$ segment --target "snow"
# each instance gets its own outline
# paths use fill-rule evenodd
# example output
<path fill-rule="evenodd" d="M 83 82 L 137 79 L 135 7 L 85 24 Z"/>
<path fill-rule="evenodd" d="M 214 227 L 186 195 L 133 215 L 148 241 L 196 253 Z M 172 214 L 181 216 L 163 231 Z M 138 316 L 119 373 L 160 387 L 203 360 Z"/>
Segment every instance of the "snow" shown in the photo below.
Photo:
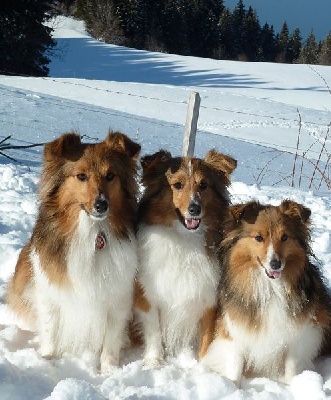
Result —
<path fill-rule="evenodd" d="M 174 155 L 180 155 L 188 98 L 191 91 L 199 91 L 201 103 L 195 154 L 200 157 L 213 147 L 236 158 L 238 162 L 231 188 L 232 202 L 238 202 L 256 199 L 264 203 L 278 204 L 283 198 L 290 198 L 311 208 L 313 223 L 313 247 L 327 279 L 331 283 L 331 198 L 329 190 L 317 172 L 311 185 L 313 166 L 321 153 L 320 170 L 324 171 L 325 161 L 330 153 L 330 140 L 324 141 L 331 119 L 331 67 L 221 61 L 148 52 L 100 43 L 88 36 L 81 22 L 61 17 L 54 22 L 54 36 L 60 45 L 59 58 L 52 59 L 49 78 L 25 78 L 13 76 L 0 76 L 0 141 L 11 134 L 10 142 L 15 145 L 47 142 L 65 131 L 78 130 L 88 142 L 104 138 L 108 129 L 119 129 L 141 144 L 143 154 L 152 153 L 161 147 L 169 149 Z M 143 370 L 141 349 L 124 349 L 121 366 L 108 375 L 97 375 L 90 371 L 88 361 L 66 355 L 62 359 L 45 360 L 38 353 L 38 337 L 23 326 L 8 309 L 4 301 L 6 284 L 14 270 L 19 252 L 30 236 L 37 210 L 36 195 L 41 167 L 42 146 L 5 152 L 18 162 L 0 156 L 0 297 L 0 399 L 98 400 L 103 399 L 162 399 L 166 400 L 275 399 L 319 400 L 331 398 L 331 359 L 318 359 L 315 371 L 306 371 L 295 377 L 288 387 L 264 378 L 246 379 L 241 389 L 219 375 L 208 371 L 187 353 L 168 359 L 166 365 L 156 370 Z M 297 160 L 293 188 L 292 176 L 297 140 L 300 131 L 299 150 L 307 153 L 301 169 L 301 157 Z"/>

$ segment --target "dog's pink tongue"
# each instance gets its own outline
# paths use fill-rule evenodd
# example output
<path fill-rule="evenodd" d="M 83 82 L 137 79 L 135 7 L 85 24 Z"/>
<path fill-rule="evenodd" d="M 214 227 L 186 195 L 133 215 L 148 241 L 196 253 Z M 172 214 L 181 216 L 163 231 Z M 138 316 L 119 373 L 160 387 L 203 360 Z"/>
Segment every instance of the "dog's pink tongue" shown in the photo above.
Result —
<path fill-rule="evenodd" d="M 273 279 L 278 279 L 281 275 L 281 271 L 268 271 L 269 278 L 270 276 Z"/>
<path fill-rule="evenodd" d="M 195 229 L 199 226 L 200 222 L 200 221 L 201 220 L 197 219 L 191 218 L 193 219 L 185 219 L 185 224 L 188 229 Z"/>

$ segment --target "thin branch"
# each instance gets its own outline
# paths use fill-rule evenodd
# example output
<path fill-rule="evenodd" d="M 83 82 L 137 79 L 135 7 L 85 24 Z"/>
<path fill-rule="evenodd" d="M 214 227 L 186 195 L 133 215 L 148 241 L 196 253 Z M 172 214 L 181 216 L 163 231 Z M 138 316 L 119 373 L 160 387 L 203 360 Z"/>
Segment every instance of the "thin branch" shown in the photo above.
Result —
<path fill-rule="evenodd" d="M 283 155 L 284 154 L 280 152 L 275 155 L 270 159 L 269 160 L 263 167 L 260 171 L 256 178 L 254 175 L 254 177 L 258 185 L 260 185 L 261 184 L 263 179 L 269 170 L 267 169 L 274 160 Z"/>
<path fill-rule="evenodd" d="M 318 143 L 318 139 L 316 139 L 315 142 L 311 143 L 311 144 L 306 151 L 304 151 L 302 155 L 300 171 L 298 187 L 300 188 L 301 186 L 301 182 L 303 174 L 303 166 L 306 155 L 311 148 L 317 143 Z"/>
<path fill-rule="evenodd" d="M 328 90 L 331 96 L 331 90 L 329 85 L 325 78 L 316 70 L 310 65 L 307 66 L 314 72 L 322 79 Z"/>
<path fill-rule="evenodd" d="M 10 156 L 6 154 L 1 151 L 0 150 L 0 155 L 4 156 L 6 158 L 10 159 L 12 161 L 17 162 L 17 160 Z"/>
<path fill-rule="evenodd" d="M 301 115 L 299 111 L 299 109 L 297 109 L 297 110 L 299 117 L 299 129 L 297 137 L 296 150 L 294 158 L 292 174 L 292 179 L 291 186 L 294 187 L 295 174 L 296 164 L 298 156 L 298 152 L 299 148 L 301 131 L 302 125 L 302 120 Z"/>
<path fill-rule="evenodd" d="M 7 140 L 11 138 L 10 134 L 9 136 L 6 137 L 0 141 L 0 145 L 6 141 Z"/>
<path fill-rule="evenodd" d="M 329 165 L 329 160 L 330 162 L 331 155 L 327 153 L 327 160 L 325 164 L 323 174 L 325 174 L 327 169 Z M 327 129 L 327 135 L 326 133 L 327 137 L 329 134 L 331 123 L 331 122 L 330 122 Z M 320 189 L 322 183 L 322 179 L 321 177 L 320 183 L 318 187 Z"/>
<path fill-rule="evenodd" d="M 6 144 L 5 142 L 11 138 L 11 136 L 9 135 L 0 141 L 0 155 L 1 155 L 11 160 L 12 161 L 16 162 L 18 161 L 14 158 L 3 152 L 6 150 L 11 150 L 24 149 L 36 147 L 41 146 L 42 146 L 46 143 L 38 143 L 26 145 L 16 145 Z"/>
<path fill-rule="evenodd" d="M 325 182 L 326 185 L 329 190 L 331 189 L 331 182 L 322 170 L 317 166 L 316 167 L 316 163 L 315 163 L 308 158 L 307 158 L 303 156 L 299 155 L 299 157 L 303 157 L 307 162 L 313 165 L 320 174 L 321 175 L 321 179 Z"/>
<path fill-rule="evenodd" d="M 311 177 L 310 182 L 309 189 L 311 189 L 312 183 L 316 173 L 317 168 L 320 162 L 322 154 L 323 153 L 326 146 L 326 144 L 328 137 L 329 132 L 330 124 L 329 125 L 326 134 L 324 138 L 324 140 L 320 151 L 319 156 L 315 165 L 315 167 L 313 171 L 313 173 Z"/>

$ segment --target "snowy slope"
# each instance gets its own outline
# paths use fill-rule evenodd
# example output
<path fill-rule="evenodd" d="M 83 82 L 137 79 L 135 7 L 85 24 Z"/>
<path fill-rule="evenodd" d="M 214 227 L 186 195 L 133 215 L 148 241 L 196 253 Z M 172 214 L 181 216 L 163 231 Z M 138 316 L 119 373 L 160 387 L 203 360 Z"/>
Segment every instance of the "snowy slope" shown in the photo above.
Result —
<path fill-rule="evenodd" d="M 79 130 L 90 141 L 103 138 L 109 128 L 122 130 L 142 145 L 144 155 L 165 146 L 174 154 L 180 154 L 188 98 L 191 91 L 198 91 L 202 97 L 195 154 L 201 157 L 212 147 L 238 158 L 238 167 L 234 175 L 231 191 L 233 202 L 255 199 L 276 204 L 285 198 L 291 198 L 310 207 L 313 213 L 313 247 L 327 277 L 331 283 L 331 195 L 317 173 L 311 189 L 312 165 L 318 159 L 331 118 L 331 67 L 230 62 L 145 52 L 100 43 L 89 37 L 81 23 L 68 19 L 57 19 L 55 35 L 61 49 L 62 58 L 52 60 L 50 78 L 27 78 L 0 76 L 0 140 L 11 134 L 11 144 L 45 143 L 67 130 Z M 0 307 L 0 399 L 169 399 L 191 400 L 236 399 L 331 399 L 331 360 L 318 360 L 316 372 L 306 371 L 295 378 L 288 388 L 264 378 L 248 380 L 240 391 L 230 382 L 215 374 L 208 372 L 187 354 L 171 360 L 165 367 L 154 371 L 143 371 L 140 350 L 124 350 L 122 367 L 105 376 L 92 375 L 84 361 L 67 356 L 57 360 L 44 360 L 37 354 L 38 338 L 18 322 L 1 301 Z M 13 272 L 19 251 L 29 237 L 36 214 L 36 194 L 40 167 L 42 146 L 6 152 L 18 161 L 12 161 L 0 155 L 0 253 L 2 257 L 0 272 L 0 295 L 3 300 L 6 283 Z M 300 120 L 301 130 L 299 147 L 309 160 L 303 163 L 303 177 L 298 188 L 301 163 L 297 163 L 294 189 L 290 185 Z M 321 158 L 325 162 L 330 152 L 330 143 L 328 138 Z"/>

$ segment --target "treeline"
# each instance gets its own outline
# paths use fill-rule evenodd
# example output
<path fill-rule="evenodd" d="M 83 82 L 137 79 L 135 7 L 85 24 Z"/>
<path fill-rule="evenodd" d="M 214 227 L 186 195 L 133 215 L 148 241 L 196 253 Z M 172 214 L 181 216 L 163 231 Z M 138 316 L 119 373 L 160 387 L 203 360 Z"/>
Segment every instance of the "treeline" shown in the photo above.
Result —
<path fill-rule="evenodd" d="M 17 0 L 13 1 L 3 0 L 0 3 L 0 74 L 24 75 L 39 76 L 47 76 L 49 71 L 48 66 L 50 52 L 56 43 L 51 36 L 52 29 L 46 26 L 45 22 L 49 19 L 52 8 L 48 0 Z"/>
<path fill-rule="evenodd" d="M 239 0 L 233 11 L 224 6 L 223 0 L 70 0 L 57 1 L 67 11 L 84 20 L 89 31 L 93 36 L 106 42 L 147 50 L 220 59 L 254 61 L 321 64 L 331 65 L 331 31 L 324 40 L 318 42 L 312 32 L 304 42 L 298 27 L 291 33 L 285 21 L 279 34 L 275 32 L 273 26 L 267 23 L 261 25 L 256 11 L 251 7 L 246 8 L 243 1 Z"/>
<path fill-rule="evenodd" d="M 56 43 L 51 36 L 52 29 L 45 24 L 56 11 L 75 16 L 84 20 L 89 31 L 93 36 L 106 42 L 147 50 L 219 59 L 318 64 L 331 65 L 331 31 L 323 41 L 317 42 L 313 31 L 303 43 L 299 27 L 290 33 L 285 21 L 280 33 L 275 33 L 273 26 L 266 23 L 262 27 L 254 9 L 245 7 L 244 2 L 240 0 L 232 12 L 224 6 L 223 0 L 17 0 L 13 1 L 4 0 L 0 2 L 0 74 L 43 76 L 48 75 L 48 64 Z"/>

